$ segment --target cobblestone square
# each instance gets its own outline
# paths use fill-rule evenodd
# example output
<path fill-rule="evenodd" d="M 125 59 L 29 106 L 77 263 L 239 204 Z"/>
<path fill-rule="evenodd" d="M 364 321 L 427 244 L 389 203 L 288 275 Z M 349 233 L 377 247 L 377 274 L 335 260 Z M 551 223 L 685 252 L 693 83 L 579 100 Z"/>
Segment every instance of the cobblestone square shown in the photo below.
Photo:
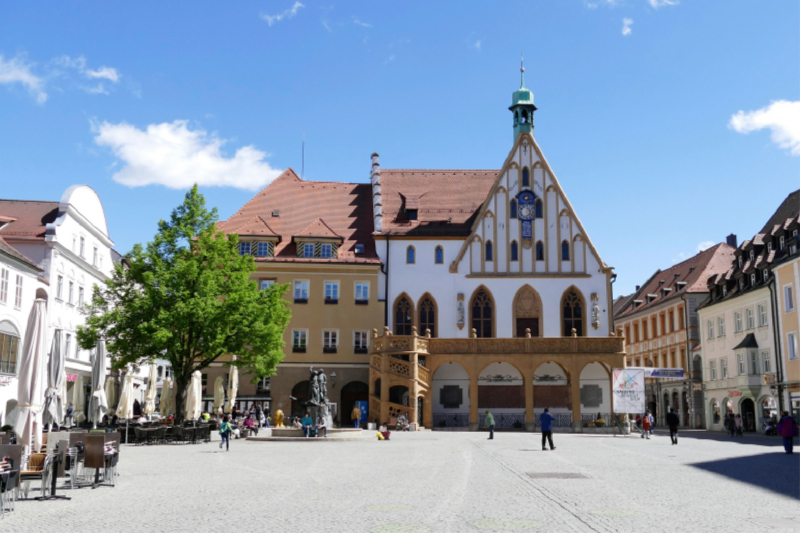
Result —
<path fill-rule="evenodd" d="M 732 441 L 723 435 L 683 431 L 679 446 L 672 446 L 667 435 L 658 434 L 648 441 L 635 436 L 555 434 L 556 451 L 541 452 L 540 434 L 499 432 L 491 442 L 485 433 L 427 432 L 393 434 L 390 441 L 379 442 L 367 431 L 362 442 L 288 443 L 233 441 L 230 452 L 221 451 L 217 443 L 193 445 L 123 446 L 117 486 L 63 491 L 72 501 L 21 501 L 0 525 L 4 531 L 24 532 L 112 530 L 122 532 L 196 532 L 234 530 L 281 532 L 377 532 L 574 531 L 755 532 L 800 530 L 800 455 L 786 456 L 778 439 L 753 436 Z"/>

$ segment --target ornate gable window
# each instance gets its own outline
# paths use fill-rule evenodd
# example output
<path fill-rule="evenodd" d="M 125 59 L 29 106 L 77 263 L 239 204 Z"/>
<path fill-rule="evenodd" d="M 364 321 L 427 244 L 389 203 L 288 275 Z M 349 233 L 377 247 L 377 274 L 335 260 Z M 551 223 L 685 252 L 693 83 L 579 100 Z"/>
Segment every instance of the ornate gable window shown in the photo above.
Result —
<path fill-rule="evenodd" d="M 516 199 L 512 199 L 510 203 L 510 218 L 512 219 L 516 219 L 517 217 L 517 209 L 518 205 Z"/>
<path fill-rule="evenodd" d="M 410 335 L 412 326 L 413 316 L 413 309 L 410 300 L 405 296 L 401 296 L 396 302 L 394 309 L 394 335 Z"/>
<path fill-rule="evenodd" d="M 583 321 L 583 299 L 576 289 L 570 288 L 564 295 L 562 299 L 563 336 L 567 337 L 572 335 L 573 328 L 578 336 L 584 336 Z"/>
<path fill-rule="evenodd" d="M 532 337 L 539 337 L 540 335 L 541 300 L 534 289 L 528 285 L 524 285 L 517 293 L 514 299 L 513 307 L 515 324 L 515 337 L 526 337 L 528 329 Z"/>
<path fill-rule="evenodd" d="M 518 261 L 518 245 L 516 241 L 512 241 L 510 248 L 510 260 L 513 261 Z"/>
<path fill-rule="evenodd" d="M 406 258 L 407 264 L 415 264 L 415 248 L 412 246 L 408 246 L 406 254 Z"/>
<path fill-rule="evenodd" d="M 437 246 L 435 250 L 435 264 L 443 264 L 443 249 L 441 246 Z"/>
<path fill-rule="evenodd" d="M 492 243 L 491 241 L 487 241 L 485 245 L 485 260 L 488 261 L 493 261 L 493 248 Z"/>
<path fill-rule="evenodd" d="M 569 261 L 570 259 L 570 252 L 569 245 L 568 241 L 564 240 L 563 242 L 562 240 L 561 251 L 562 261 Z"/>
<path fill-rule="evenodd" d="M 544 259 L 544 250 L 542 241 L 541 240 L 536 242 L 536 260 L 539 261 L 543 261 Z"/>
<path fill-rule="evenodd" d="M 472 299 L 471 306 L 471 325 L 479 338 L 488 338 L 493 336 L 493 307 L 491 299 L 487 290 L 480 288 L 475 294 Z"/>
<path fill-rule="evenodd" d="M 530 187 L 530 178 L 529 169 L 525 166 L 522 171 L 522 187 Z"/>
<path fill-rule="evenodd" d="M 537 198 L 534 203 L 535 218 L 543 218 L 543 203 L 541 199 Z"/>

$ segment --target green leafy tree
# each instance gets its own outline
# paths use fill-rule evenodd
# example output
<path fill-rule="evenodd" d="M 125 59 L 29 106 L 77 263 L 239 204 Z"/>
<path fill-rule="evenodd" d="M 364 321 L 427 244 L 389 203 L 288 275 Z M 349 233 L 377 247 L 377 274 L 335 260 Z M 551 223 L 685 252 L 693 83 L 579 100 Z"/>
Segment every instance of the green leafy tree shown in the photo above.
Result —
<path fill-rule="evenodd" d="M 283 357 L 283 334 L 291 316 L 287 301 L 283 297 L 289 284 L 275 285 L 263 292 L 251 278 L 256 264 L 251 256 L 238 254 L 238 235 L 225 235 L 216 228 L 217 212 L 206 208 L 205 201 L 195 185 L 187 194 L 183 203 L 173 211 L 170 221 L 160 220 L 155 238 L 145 246 L 137 244 L 102 287 L 96 285 L 91 303 L 86 309 L 87 325 L 79 328 L 78 339 L 82 349 L 92 349 L 101 338 L 106 340 L 113 367 L 119 369 L 150 362 L 157 358 L 167 359 L 173 368 L 176 391 L 176 418 L 182 421 L 187 389 L 194 371 L 203 369 L 227 354 L 236 354 L 236 360 L 225 363 L 247 369 L 255 380 L 272 375 Z"/>

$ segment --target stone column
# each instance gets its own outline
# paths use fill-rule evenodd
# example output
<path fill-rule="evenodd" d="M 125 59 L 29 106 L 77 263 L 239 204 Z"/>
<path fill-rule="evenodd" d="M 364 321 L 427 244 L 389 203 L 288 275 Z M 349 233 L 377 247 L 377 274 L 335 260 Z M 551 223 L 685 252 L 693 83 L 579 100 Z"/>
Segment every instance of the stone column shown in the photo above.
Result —
<path fill-rule="evenodd" d="M 577 364 L 573 363 L 570 372 L 571 398 L 572 420 L 572 428 L 573 432 L 582 432 L 581 409 L 580 384 L 580 370 Z"/>
<path fill-rule="evenodd" d="M 531 370 L 524 380 L 525 384 L 525 402 L 526 424 L 526 431 L 531 432 L 535 430 L 534 407 L 533 380 L 533 370 Z"/>
<path fill-rule="evenodd" d="M 384 353 L 381 356 L 381 378 L 380 419 L 377 423 L 379 425 L 385 422 L 388 423 L 389 419 L 389 355 Z"/>
<path fill-rule="evenodd" d="M 418 380 L 419 376 L 418 363 L 418 353 L 415 352 L 409 355 L 409 358 L 411 370 L 411 381 L 409 385 L 409 422 L 418 425 L 417 404 L 417 400 L 419 393 L 419 387 Z"/>
<path fill-rule="evenodd" d="M 433 392 L 432 387 L 424 398 L 423 425 L 430 430 L 433 426 L 432 407 L 432 402 Z"/>
<path fill-rule="evenodd" d="M 477 431 L 479 428 L 478 383 L 477 360 L 476 356 L 473 354 L 472 359 L 471 372 L 468 372 L 470 376 L 469 398 L 470 402 L 470 418 L 469 427 L 470 431 Z"/>

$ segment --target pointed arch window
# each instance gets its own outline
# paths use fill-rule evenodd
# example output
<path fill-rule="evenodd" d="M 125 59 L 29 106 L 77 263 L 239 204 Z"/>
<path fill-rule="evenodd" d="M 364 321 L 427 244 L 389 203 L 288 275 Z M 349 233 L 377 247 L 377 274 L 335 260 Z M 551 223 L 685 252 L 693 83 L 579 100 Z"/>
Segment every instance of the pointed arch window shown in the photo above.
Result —
<path fill-rule="evenodd" d="M 420 302 L 419 307 L 419 319 L 420 333 L 424 335 L 426 330 L 430 330 L 431 337 L 436 337 L 436 307 L 435 303 L 431 297 L 426 295 Z"/>
<path fill-rule="evenodd" d="M 488 240 L 490 241 L 486 241 L 485 246 L 485 260 L 488 261 L 493 261 L 493 248 L 492 241 Z"/>
<path fill-rule="evenodd" d="M 410 335 L 412 326 L 413 316 L 413 311 L 411 302 L 404 296 L 396 301 L 394 312 L 394 335 Z"/>
<path fill-rule="evenodd" d="M 530 175 L 528 167 L 524 167 L 522 171 L 522 187 L 530 187 Z"/>
<path fill-rule="evenodd" d="M 544 252 L 543 243 L 540 239 L 536 244 L 536 260 L 539 261 L 543 261 L 544 259 Z"/>
<path fill-rule="evenodd" d="M 407 264 L 414 264 L 415 262 L 415 250 L 413 246 L 409 246 L 407 249 L 406 256 L 407 260 Z"/>
<path fill-rule="evenodd" d="M 471 308 L 471 327 L 475 330 L 478 337 L 485 338 L 493 337 L 493 312 L 491 298 L 486 290 L 482 289 L 477 292 L 473 298 Z"/>
<path fill-rule="evenodd" d="M 510 218 L 512 219 L 516 219 L 517 217 L 518 205 L 516 199 L 512 199 L 510 203 Z"/>
<path fill-rule="evenodd" d="M 565 241 L 562 241 L 561 250 L 562 261 L 569 261 L 570 259 L 570 249 L 569 244 L 567 240 L 563 240 Z"/>
<path fill-rule="evenodd" d="M 509 259 L 512 261 L 518 261 L 518 245 L 516 241 L 512 241 L 510 249 L 510 254 L 511 258 Z"/>
<path fill-rule="evenodd" d="M 584 336 L 583 327 L 583 299 L 575 289 L 569 289 L 562 299 L 563 336 L 567 337 L 572 335 L 572 330 L 575 329 L 577 336 Z"/>
<path fill-rule="evenodd" d="M 443 248 L 440 246 L 436 246 L 435 251 L 435 264 L 443 264 Z"/>
<path fill-rule="evenodd" d="M 543 218 L 543 203 L 541 199 L 537 198 L 534 203 L 534 206 L 535 218 Z"/>

